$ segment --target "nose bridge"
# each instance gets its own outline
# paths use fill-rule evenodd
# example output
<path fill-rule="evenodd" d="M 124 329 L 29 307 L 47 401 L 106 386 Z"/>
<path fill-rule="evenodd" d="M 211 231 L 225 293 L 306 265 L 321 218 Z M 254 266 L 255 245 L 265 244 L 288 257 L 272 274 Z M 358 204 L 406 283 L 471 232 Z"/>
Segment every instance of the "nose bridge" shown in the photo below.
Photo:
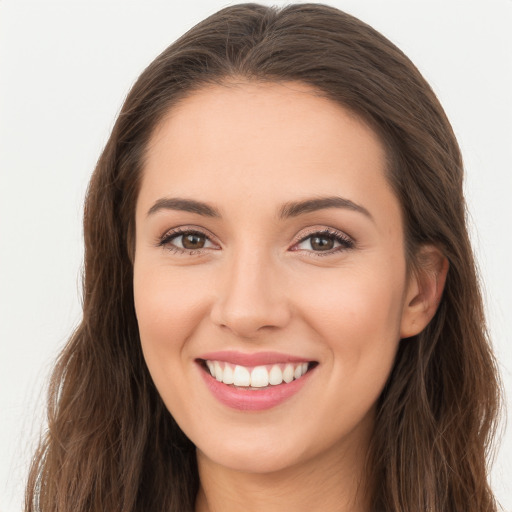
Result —
<path fill-rule="evenodd" d="M 217 299 L 212 309 L 212 318 L 215 323 L 229 329 L 238 336 L 248 338 L 254 337 L 263 328 L 272 328 L 283 327 L 288 322 L 290 314 L 285 293 L 276 263 L 269 251 L 247 247 L 242 247 L 226 259 L 224 267 L 218 277 L 220 281 L 218 289 Z"/>

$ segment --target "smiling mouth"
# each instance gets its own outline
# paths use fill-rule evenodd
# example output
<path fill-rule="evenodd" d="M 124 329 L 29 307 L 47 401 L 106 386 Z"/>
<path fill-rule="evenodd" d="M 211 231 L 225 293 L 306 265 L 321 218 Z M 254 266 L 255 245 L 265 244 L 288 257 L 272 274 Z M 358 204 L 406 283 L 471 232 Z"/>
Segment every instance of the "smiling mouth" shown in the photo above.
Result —
<path fill-rule="evenodd" d="M 216 380 L 236 389 L 257 390 L 267 389 L 276 386 L 288 384 L 295 380 L 299 379 L 319 364 L 316 361 L 280 363 L 250 367 L 229 363 L 224 361 L 199 359 L 198 361 L 202 368 L 207 372 Z"/>

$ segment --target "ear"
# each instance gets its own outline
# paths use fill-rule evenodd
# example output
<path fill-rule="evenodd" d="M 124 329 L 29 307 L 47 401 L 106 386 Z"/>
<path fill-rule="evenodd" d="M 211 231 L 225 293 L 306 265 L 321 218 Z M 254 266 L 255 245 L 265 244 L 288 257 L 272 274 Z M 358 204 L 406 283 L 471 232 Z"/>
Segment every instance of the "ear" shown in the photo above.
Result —
<path fill-rule="evenodd" d="M 416 257 L 416 264 L 409 277 L 403 308 L 400 337 L 407 338 L 419 334 L 428 324 L 435 314 L 439 305 L 445 285 L 449 264 L 447 259 L 439 249 L 431 244 L 421 247 Z"/>

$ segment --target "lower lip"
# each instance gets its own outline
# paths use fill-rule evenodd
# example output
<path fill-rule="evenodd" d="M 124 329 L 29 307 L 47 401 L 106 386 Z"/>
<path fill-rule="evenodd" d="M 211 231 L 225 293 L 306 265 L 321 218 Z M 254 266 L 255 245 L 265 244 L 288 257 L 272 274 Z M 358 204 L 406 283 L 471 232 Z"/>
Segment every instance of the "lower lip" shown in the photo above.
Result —
<path fill-rule="evenodd" d="M 214 378 L 201 367 L 200 372 L 207 386 L 215 398 L 225 405 L 233 409 L 244 411 L 259 411 L 269 409 L 277 406 L 284 402 L 293 396 L 306 384 L 313 370 L 308 371 L 305 375 L 287 384 L 285 383 L 279 385 L 256 389 L 250 389 L 236 388 L 218 381 Z"/>

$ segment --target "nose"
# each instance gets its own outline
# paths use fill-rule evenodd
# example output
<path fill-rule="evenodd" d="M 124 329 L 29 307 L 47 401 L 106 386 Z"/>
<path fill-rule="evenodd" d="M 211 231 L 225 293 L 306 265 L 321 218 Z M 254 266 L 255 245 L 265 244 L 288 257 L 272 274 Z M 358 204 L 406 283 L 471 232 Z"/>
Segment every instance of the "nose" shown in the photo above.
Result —
<path fill-rule="evenodd" d="M 286 286 L 283 275 L 269 257 L 262 254 L 251 254 L 239 255 L 228 262 L 217 276 L 217 288 L 216 299 L 211 310 L 211 318 L 214 324 L 230 331 L 238 337 L 248 339 L 254 339 L 264 332 L 273 331 L 286 326 L 290 320 L 291 314 L 290 308 L 286 294 Z"/>

